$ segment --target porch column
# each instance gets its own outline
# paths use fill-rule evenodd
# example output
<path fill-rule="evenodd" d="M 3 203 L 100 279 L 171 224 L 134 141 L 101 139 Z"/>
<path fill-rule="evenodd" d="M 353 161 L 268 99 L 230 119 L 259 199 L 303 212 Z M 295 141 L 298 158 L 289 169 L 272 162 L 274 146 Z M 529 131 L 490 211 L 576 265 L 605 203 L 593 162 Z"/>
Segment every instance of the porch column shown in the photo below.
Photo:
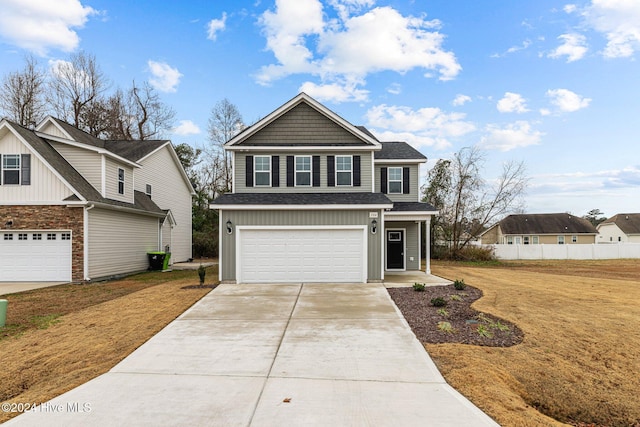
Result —
<path fill-rule="evenodd" d="M 426 275 L 430 275 L 431 274 L 430 263 L 430 228 L 431 216 L 428 216 L 426 220 L 425 231 L 426 241 L 425 250 L 426 254 L 425 267 L 425 271 Z"/>

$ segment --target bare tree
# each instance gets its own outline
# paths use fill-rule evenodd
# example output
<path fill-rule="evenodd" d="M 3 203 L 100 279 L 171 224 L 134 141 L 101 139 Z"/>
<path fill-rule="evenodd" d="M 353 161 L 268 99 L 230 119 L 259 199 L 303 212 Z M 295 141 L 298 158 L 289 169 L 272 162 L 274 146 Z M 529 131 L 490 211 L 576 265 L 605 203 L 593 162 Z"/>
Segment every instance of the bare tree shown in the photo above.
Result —
<path fill-rule="evenodd" d="M 423 200 L 434 205 L 441 213 L 434 222 L 433 237 L 449 244 L 452 255 L 456 256 L 470 241 L 478 236 L 487 226 L 506 214 L 522 210 L 524 205 L 523 197 L 529 179 L 526 175 L 526 169 L 523 162 L 509 162 L 504 164 L 500 176 L 493 181 L 486 181 L 481 175 L 485 157 L 483 152 L 478 147 L 466 147 L 455 154 L 452 160 L 439 160 L 429 173 L 429 183 L 422 188 Z"/>
<path fill-rule="evenodd" d="M 142 86 L 137 87 L 134 80 L 132 87 L 129 91 L 130 105 L 132 109 L 130 113 L 135 122 L 136 139 L 140 140 L 144 140 L 161 137 L 166 132 L 171 129 L 175 115 L 175 111 L 169 106 L 161 101 L 159 95 L 155 90 L 148 82 L 144 82 Z"/>
<path fill-rule="evenodd" d="M 43 119 L 46 111 L 45 94 L 45 73 L 38 66 L 37 62 L 32 55 L 25 58 L 25 65 L 22 70 L 10 73 L 4 76 L 0 89 L 0 109 L 3 115 L 23 126 L 32 126 Z"/>
<path fill-rule="evenodd" d="M 59 118 L 63 119 L 80 129 L 90 132 L 92 127 L 89 123 L 94 123 L 99 120 L 96 116 L 103 114 L 102 109 L 104 102 L 99 99 L 108 88 L 109 82 L 100 69 L 94 56 L 81 51 L 70 56 L 69 61 L 59 61 L 55 63 L 51 70 L 47 100 L 51 108 Z"/>
<path fill-rule="evenodd" d="M 211 143 L 209 148 L 206 152 L 207 161 L 210 167 L 210 172 L 215 172 L 215 176 L 208 177 L 212 193 L 214 197 L 220 194 L 231 191 L 232 183 L 232 168 L 230 156 L 223 148 L 224 144 L 244 129 L 245 127 L 243 120 L 236 106 L 226 98 L 217 103 L 213 108 L 209 120 L 208 127 L 209 139 Z"/>

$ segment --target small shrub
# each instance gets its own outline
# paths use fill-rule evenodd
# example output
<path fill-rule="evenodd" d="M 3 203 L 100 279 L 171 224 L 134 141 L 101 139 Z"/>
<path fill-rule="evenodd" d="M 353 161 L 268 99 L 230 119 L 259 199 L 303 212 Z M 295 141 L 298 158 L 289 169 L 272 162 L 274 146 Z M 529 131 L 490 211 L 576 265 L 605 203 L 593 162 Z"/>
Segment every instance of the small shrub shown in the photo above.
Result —
<path fill-rule="evenodd" d="M 484 325 L 480 324 L 477 329 L 478 334 L 482 337 L 491 338 L 493 337 L 493 333 L 489 330 L 489 328 Z"/>
<path fill-rule="evenodd" d="M 431 302 L 432 306 L 437 307 L 444 307 L 447 305 L 447 301 L 443 298 L 441 297 L 438 297 L 431 299 Z"/>
<path fill-rule="evenodd" d="M 417 282 L 413 284 L 413 287 L 414 291 L 420 292 L 425 291 L 425 284 L 423 283 L 417 283 Z"/>
<path fill-rule="evenodd" d="M 466 284 L 465 284 L 463 279 L 459 279 L 461 280 L 455 280 L 454 283 L 454 288 L 457 290 L 463 290 L 466 288 Z"/>
<path fill-rule="evenodd" d="M 197 272 L 199 277 L 200 283 L 200 285 L 204 285 L 206 273 L 206 268 L 201 264 L 198 269 Z"/>
<path fill-rule="evenodd" d="M 437 313 L 445 318 L 449 316 L 449 315 L 448 311 L 444 308 L 441 308 L 437 310 Z"/>
<path fill-rule="evenodd" d="M 449 298 L 452 301 L 461 301 L 462 299 L 460 295 L 454 294 L 452 295 L 450 295 Z"/>
<path fill-rule="evenodd" d="M 454 332 L 454 328 L 452 326 L 450 322 L 443 321 L 439 321 L 437 325 L 438 329 L 442 332 L 448 333 L 452 333 Z"/>

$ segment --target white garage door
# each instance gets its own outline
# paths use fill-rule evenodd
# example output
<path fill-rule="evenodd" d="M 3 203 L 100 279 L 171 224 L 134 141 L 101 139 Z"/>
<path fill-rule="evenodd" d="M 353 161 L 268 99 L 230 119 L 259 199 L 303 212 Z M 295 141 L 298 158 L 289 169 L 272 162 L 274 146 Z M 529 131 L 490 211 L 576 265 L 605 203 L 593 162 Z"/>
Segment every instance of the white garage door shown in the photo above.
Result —
<path fill-rule="evenodd" d="M 238 227 L 236 279 L 240 283 L 283 283 L 328 282 L 360 283 L 366 281 L 366 230 L 362 228 L 327 229 L 323 228 L 288 229 L 245 229 Z"/>
<path fill-rule="evenodd" d="M 25 231 L 1 230 L 0 235 L 0 281 L 71 281 L 71 233 L 51 230 Z"/>

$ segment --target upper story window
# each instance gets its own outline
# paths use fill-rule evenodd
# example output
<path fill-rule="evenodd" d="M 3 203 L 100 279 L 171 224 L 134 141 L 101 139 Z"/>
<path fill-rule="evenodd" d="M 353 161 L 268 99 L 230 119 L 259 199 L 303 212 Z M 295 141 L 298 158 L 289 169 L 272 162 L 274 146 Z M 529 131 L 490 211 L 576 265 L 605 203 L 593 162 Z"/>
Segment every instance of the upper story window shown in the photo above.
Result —
<path fill-rule="evenodd" d="M 125 182 L 125 173 L 124 169 L 120 168 L 118 168 L 118 193 L 120 194 L 124 194 Z"/>
<path fill-rule="evenodd" d="M 271 161 L 270 156 L 254 156 L 254 175 L 255 173 L 254 181 L 256 186 L 271 186 Z"/>
<path fill-rule="evenodd" d="M 146 184 L 145 194 L 151 197 L 152 193 L 152 186 L 150 184 Z"/>
<path fill-rule="evenodd" d="M 312 165 L 311 156 L 296 156 L 295 161 L 295 186 L 311 186 L 312 169 Z"/>
<path fill-rule="evenodd" d="M 388 167 L 388 194 L 403 194 L 403 167 Z"/>
<path fill-rule="evenodd" d="M 18 154 L 7 154 L 2 156 L 2 183 L 6 185 L 10 185 L 14 184 L 16 185 L 20 184 L 20 174 L 21 156 Z"/>
<path fill-rule="evenodd" d="M 352 156 L 336 156 L 336 186 L 351 186 L 352 184 L 353 173 L 352 162 Z"/>

